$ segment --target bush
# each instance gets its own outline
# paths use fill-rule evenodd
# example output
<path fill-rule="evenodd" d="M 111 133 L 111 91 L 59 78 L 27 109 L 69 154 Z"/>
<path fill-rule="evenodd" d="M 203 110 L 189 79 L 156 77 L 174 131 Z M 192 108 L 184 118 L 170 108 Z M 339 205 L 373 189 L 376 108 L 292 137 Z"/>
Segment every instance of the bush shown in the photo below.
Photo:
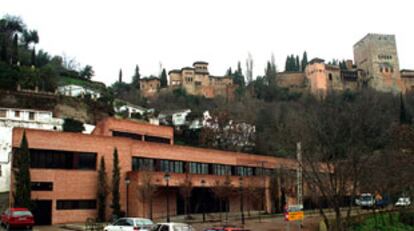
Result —
<path fill-rule="evenodd" d="M 400 213 L 400 222 L 407 225 L 414 226 L 414 211 L 412 211 L 402 210 Z"/>

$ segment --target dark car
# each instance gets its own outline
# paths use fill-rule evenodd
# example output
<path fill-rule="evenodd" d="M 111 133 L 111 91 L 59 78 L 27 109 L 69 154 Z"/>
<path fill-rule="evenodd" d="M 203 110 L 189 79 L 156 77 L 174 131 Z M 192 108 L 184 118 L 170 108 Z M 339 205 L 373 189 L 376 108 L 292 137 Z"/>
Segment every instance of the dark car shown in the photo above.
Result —
<path fill-rule="evenodd" d="M 26 208 L 10 208 L 3 212 L 1 216 L 1 224 L 8 230 L 12 228 L 26 228 L 31 229 L 34 225 L 34 218 L 32 213 Z"/>

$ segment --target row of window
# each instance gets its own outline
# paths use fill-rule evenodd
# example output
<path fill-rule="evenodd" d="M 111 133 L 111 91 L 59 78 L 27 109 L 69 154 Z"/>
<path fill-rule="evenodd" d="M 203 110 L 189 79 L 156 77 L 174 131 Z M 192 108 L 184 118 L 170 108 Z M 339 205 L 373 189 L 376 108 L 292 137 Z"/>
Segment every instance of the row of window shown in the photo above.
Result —
<path fill-rule="evenodd" d="M 31 157 L 30 166 L 32 168 L 59 169 L 69 169 L 92 170 L 96 170 L 96 161 L 97 155 L 96 153 L 78 152 L 67 151 L 55 150 L 30 149 L 30 159 Z M 18 149 L 14 149 L 17 156 L 18 154 Z"/>
<path fill-rule="evenodd" d="M 35 120 L 35 112 L 29 112 L 29 120 Z M 0 110 L 0 117 L 6 117 L 7 113 L 7 111 L 5 110 Z M 14 111 L 14 117 L 16 118 L 20 118 L 21 114 L 21 112 L 19 111 Z"/>
<path fill-rule="evenodd" d="M 394 71 L 395 70 L 391 67 L 392 68 L 384 67 L 386 68 L 380 67 L 380 71 L 381 73 L 385 72 L 386 73 L 390 72 L 393 73 Z"/>
<path fill-rule="evenodd" d="M 381 59 L 385 59 L 389 60 L 393 58 L 392 57 L 391 55 L 378 55 L 378 58 Z"/>
<path fill-rule="evenodd" d="M 171 172 L 176 173 L 182 173 L 214 175 L 222 175 L 245 176 L 255 176 L 270 175 L 272 170 L 270 169 L 257 167 L 237 166 L 225 165 L 221 164 L 203 163 L 191 162 L 179 161 L 167 160 L 153 159 L 137 157 L 133 157 L 132 162 L 132 169 L 135 171 L 145 170 L 150 171 Z"/>

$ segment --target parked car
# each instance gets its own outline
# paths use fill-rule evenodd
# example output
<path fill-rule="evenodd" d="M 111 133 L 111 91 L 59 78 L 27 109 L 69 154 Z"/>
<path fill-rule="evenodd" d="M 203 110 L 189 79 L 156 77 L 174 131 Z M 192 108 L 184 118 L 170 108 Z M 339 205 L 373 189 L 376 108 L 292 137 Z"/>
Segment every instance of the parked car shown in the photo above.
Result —
<path fill-rule="evenodd" d="M 1 218 L 1 224 L 8 230 L 12 228 L 24 228 L 31 229 L 34 225 L 34 218 L 32 213 L 26 208 L 10 208 L 8 209 L 2 213 Z"/>
<path fill-rule="evenodd" d="M 411 201 L 409 197 L 400 197 L 395 204 L 396 207 L 407 207 L 411 205 Z"/>
<path fill-rule="evenodd" d="M 144 218 L 140 218 L 124 217 L 126 218 L 121 218 L 115 221 L 114 223 L 104 227 L 104 231 L 151 231 L 154 225 L 154 224 L 150 219 Z"/>
<path fill-rule="evenodd" d="M 359 205 L 363 208 L 371 208 L 375 206 L 375 200 L 374 196 L 370 193 L 362 193 L 359 199 Z"/>
<path fill-rule="evenodd" d="M 183 223 L 158 223 L 153 227 L 152 231 L 195 231 L 195 230 L 191 225 Z"/>
<path fill-rule="evenodd" d="M 203 231 L 249 231 L 251 230 L 241 228 L 233 227 L 218 227 L 214 228 L 208 228 Z"/>

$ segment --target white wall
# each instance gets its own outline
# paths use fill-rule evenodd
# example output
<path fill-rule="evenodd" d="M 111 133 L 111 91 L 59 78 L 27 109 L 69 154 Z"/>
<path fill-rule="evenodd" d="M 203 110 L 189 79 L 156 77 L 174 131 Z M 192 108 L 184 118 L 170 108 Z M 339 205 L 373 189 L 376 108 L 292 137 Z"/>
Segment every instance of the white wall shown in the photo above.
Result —
<path fill-rule="evenodd" d="M 0 161 L 1 169 L 2 173 L 0 177 L 0 193 L 10 191 L 11 158 L 12 129 L 15 127 L 28 128 L 50 130 L 55 130 L 59 131 L 62 130 L 63 120 L 57 118 L 53 118 L 51 112 L 43 111 L 39 111 L 19 109 L 8 109 L 0 108 L 0 110 L 7 110 L 6 117 L 0 117 Z M 29 112 L 34 113 L 34 120 L 29 120 Z M 18 117 L 15 116 L 15 111 L 20 111 L 20 116 Z"/>

